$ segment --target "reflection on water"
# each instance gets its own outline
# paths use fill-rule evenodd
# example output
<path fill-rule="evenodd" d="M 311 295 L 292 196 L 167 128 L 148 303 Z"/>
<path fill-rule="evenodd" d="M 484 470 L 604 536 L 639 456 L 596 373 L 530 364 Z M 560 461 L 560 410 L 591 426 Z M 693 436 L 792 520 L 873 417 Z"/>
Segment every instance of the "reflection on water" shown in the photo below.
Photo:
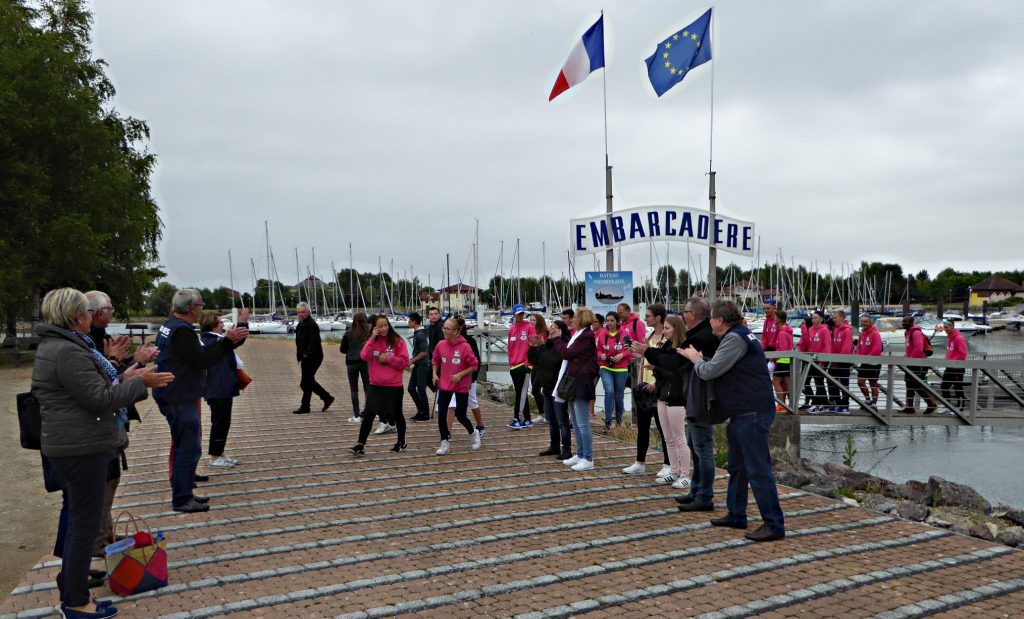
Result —
<path fill-rule="evenodd" d="M 846 449 L 846 438 L 851 435 L 856 452 L 854 468 L 900 483 L 910 479 L 925 481 L 931 474 L 972 486 L 992 502 L 1024 507 L 1024 482 L 1021 477 L 1022 453 L 1024 449 L 1024 428 L 1006 427 L 960 427 L 938 426 L 885 427 L 871 426 L 831 426 L 805 424 L 802 428 L 801 451 L 804 457 L 820 463 L 828 462 L 841 463 Z"/>

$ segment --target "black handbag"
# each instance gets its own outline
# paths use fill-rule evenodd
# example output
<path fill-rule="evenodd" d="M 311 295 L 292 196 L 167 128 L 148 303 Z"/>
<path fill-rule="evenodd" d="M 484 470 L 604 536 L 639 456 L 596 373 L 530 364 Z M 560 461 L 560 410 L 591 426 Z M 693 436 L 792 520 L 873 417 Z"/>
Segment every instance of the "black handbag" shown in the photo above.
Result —
<path fill-rule="evenodd" d="M 30 392 L 16 395 L 20 432 L 20 438 L 21 446 L 26 449 L 41 450 L 41 416 L 38 399 Z"/>
<path fill-rule="evenodd" d="M 647 390 L 644 386 L 648 383 L 638 382 L 632 387 L 632 398 L 637 407 L 647 409 L 654 409 L 657 405 L 657 394 L 656 390 Z"/>
<path fill-rule="evenodd" d="M 575 400 L 576 386 L 576 378 L 565 373 L 562 377 L 561 381 L 559 382 L 556 390 L 556 394 L 558 398 L 564 401 L 570 401 Z"/>

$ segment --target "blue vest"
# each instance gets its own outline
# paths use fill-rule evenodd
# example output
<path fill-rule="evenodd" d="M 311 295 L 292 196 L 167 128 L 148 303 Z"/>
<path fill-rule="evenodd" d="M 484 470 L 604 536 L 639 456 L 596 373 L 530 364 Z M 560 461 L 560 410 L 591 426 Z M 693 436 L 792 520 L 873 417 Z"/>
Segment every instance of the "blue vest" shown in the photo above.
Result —
<path fill-rule="evenodd" d="M 204 389 L 203 397 L 208 400 L 214 398 L 232 398 L 240 395 L 236 358 L 234 354 L 230 354 L 209 368 L 206 373 L 206 385 Z M 204 332 L 199 336 L 204 346 L 218 345 L 222 337 L 212 332 Z"/>
<path fill-rule="evenodd" d="M 718 411 L 731 417 L 740 414 L 752 412 L 767 412 L 775 410 L 774 389 L 767 368 L 767 361 L 758 338 L 742 325 L 737 325 L 728 331 L 740 335 L 747 346 L 747 352 L 731 369 L 715 380 L 715 389 Z"/>
<path fill-rule="evenodd" d="M 191 367 L 172 350 L 171 342 L 178 329 L 187 329 L 195 337 L 193 325 L 173 315 L 160 327 L 155 343 L 159 351 L 156 361 L 158 372 L 172 372 L 175 378 L 167 387 L 154 388 L 152 392 L 155 401 L 159 404 L 172 404 L 197 401 L 202 395 L 205 384 L 206 370 Z"/>

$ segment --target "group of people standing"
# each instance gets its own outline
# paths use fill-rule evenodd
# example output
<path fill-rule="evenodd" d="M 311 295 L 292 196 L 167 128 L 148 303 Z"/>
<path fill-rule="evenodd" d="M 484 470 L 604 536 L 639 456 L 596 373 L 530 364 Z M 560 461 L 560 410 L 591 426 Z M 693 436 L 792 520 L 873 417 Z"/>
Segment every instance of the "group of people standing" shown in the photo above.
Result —
<path fill-rule="evenodd" d="M 762 331 L 762 344 L 765 351 L 797 351 L 812 354 L 851 355 L 881 357 L 883 350 L 882 338 L 871 315 L 860 315 L 858 337 L 854 338 L 844 310 L 835 310 L 828 318 L 823 311 L 817 310 L 800 325 L 801 339 L 794 346 L 794 334 L 785 311 L 777 309 L 775 302 L 770 299 L 764 302 L 765 319 Z M 823 362 L 823 370 L 812 364 L 802 389 L 806 401 L 797 409 L 813 414 L 826 412 L 849 414 L 850 398 L 848 392 L 854 363 L 843 361 Z M 916 403 L 918 396 L 925 404 L 924 414 L 933 414 L 937 409 L 936 399 L 926 386 L 928 367 L 909 365 L 905 374 L 906 400 L 896 413 L 912 415 L 917 413 Z M 905 348 L 904 357 L 908 359 L 925 359 L 932 355 L 931 341 L 911 316 L 903 316 Z M 877 406 L 880 390 L 878 382 L 882 363 L 860 363 L 857 367 L 857 384 L 868 406 Z M 776 397 L 779 402 L 775 410 L 783 414 L 790 410 L 784 405 L 789 400 L 791 360 L 783 356 L 771 364 Z M 959 407 L 964 407 L 966 399 L 963 388 L 964 367 L 948 367 L 942 374 L 941 390 L 944 398 Z M 945 356 L 947 360 L 961 361 L 966 359 L 968 351 L 966 341 L 950 320 L 945 320 L 935 330 L 947 335 Z M 826 380 L 825 369 L 838 383 Z"/>

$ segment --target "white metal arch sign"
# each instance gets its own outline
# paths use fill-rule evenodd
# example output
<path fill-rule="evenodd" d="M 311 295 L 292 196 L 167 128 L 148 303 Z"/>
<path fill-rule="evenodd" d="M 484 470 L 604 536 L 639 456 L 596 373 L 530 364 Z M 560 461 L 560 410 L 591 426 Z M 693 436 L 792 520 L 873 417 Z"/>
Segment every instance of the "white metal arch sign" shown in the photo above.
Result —
<path fill-rule="evenodd" d="M 755 227 L 752 222 L 743 221 L 691 207 L 674 205 L 651 205 L 625 209 L 614 213 L 570 220 L 570 242 L 575 255 L 583 255 L 606 251 L 613 247 L 639 243 L 674 241 L 695 243 L 746 256 L 754 256 Z"/>

